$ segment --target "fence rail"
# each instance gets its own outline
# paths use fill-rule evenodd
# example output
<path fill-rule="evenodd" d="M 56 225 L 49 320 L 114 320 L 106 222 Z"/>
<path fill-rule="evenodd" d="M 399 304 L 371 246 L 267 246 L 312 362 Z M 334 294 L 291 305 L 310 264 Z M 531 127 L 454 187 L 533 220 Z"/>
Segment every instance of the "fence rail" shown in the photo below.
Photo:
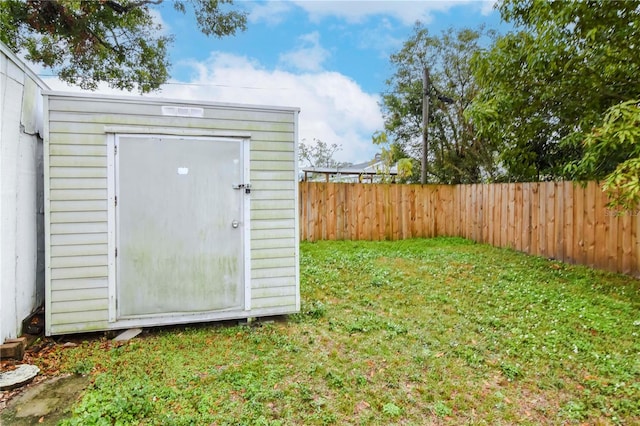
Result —
<path fill-rule="evenodd" d="M 357 184 L 302 182 L 300 186 L 300 228 L 302 240 L 394 240 L 420 237 L 459 236 L 500 247 L 508 247 L 531 254 L 632 275 L 640 276 L 640 264 L 638 233 L 640 217 L 635 211 L 617 215 L 606 208 L 607 198 L 595 181 L 583 186 L 571 182 L 453 185 L 415 185 Z"/>

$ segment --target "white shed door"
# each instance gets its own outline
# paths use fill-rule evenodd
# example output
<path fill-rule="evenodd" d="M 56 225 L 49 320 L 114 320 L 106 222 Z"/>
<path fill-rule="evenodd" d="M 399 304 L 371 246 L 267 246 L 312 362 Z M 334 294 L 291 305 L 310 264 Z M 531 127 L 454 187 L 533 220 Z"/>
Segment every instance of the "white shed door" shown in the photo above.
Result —
<path fill-rule="evenodd" d="M 230 139 L 120 136 L 116 139 L 117 255 L 117 318 L 128 318 L 166 314 L 197 313 L 242 309 L 244 305 L 244 262 L 243 239 L 243 190 L 234 188 L 245 181 L 244 170 L 243 141 Z"/>

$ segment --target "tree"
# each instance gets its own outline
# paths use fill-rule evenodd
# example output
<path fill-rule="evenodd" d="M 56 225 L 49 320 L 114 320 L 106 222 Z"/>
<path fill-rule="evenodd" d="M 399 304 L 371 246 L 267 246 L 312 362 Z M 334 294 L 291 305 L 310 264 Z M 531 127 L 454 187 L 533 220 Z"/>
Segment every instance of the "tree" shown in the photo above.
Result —
<path fill-rule="evenodd" d="M 95 90 L 99 82 L 107 82 L 111 87 L 129 90 L 137 89 L 142 93 L 157 90 L 168 78 L 169 62 L 167 58 L 167 48 L 173 37 L 162 35 L 158 26 L 154 23 L 149 6 L 161 4 L 162 0 L 1 0 L 0 5 L 0 40 L 16 53 L 24 52 L 27 59 L 57 71 L 60 79 L 83 88 Z M 224 4 L 232 4 L 232 0 L 176 0 L 172 3 L 175 9 L 184 13 L 189 5 L 194 9 L 198 27 L 205 35 L 221 37 L 234 34 L 238 30 L 244 30 L 246 25 L 246 13 L 233 10 L 224 10 Z"/>
<path fill-rule="evenodd" d="M 390 60 L 395 69 L 394 75 L 386 81 L 390 91 L 383 96 L 382 102 L 386 133 L 404 150 L 414 158 L 420 158 L 422 151 L 422 138 L 423 124 L 422 119 L 423 71 L 428 68 L 430 77 L 430 117 L 428 125 L 429 143 L 427 155 L 429 180 L 444 183 L 466 183 L 494 179 L 497 173 L 494 148 L 489 144 L 490 140 L 478 137 L 471 120 L 466 117 L 465 112 L 476 94 L 477 87 L 470 65 L 471 58 L 479 49 L 480 39 L 487 34 L 482 30 L 463 29 L 458 31 L 450 29 L 439 36 L 431 36 L 423 24 L 417 23 L 411 36 L 399 51 L 391 56 Z"/>
<path fill-rule="evenodd" d="M 372 140 L 375 145 L 381 146 L 381 153 L 380 157 L 382 161 L 383 167 L 382 173 L 384 176 L 384 181 L 391 181 L 390 171 L 395 164 L 397 172 L 397 183 L 408 183 L 415 182 L 417 176 L 415 175 L 414 170 L 417 169 L 419 164 L 417 160 L 410 157 L 401 144 L 396 141 L 392 142 L 389 141 L 387 133 L 382 131 L 378 131 L 372 136 Z"/>
<path fill-rule="evenodd" d="M 478 54 L 474 62 L 476 80 L 481 88 L 469 114 L 482 135 L 502 145 L 501 158 L 510 180 L 542 180 L 578 176 L 576 167 L 566 167 L 579 161 L 584 153 L 583 139 L 595 128 L 601 125 L 608 110 L 622 102 L 637 98 L 640 93 L 640 56 L 636 53 L 640 40 L 640 3 L 636 1 L 611 2 L 606 0 L 563 2 L 504 0 L 498 7 L 504 20 L 515 25 L 515 30 L 497 39 L 490 50 Z M 591 169 L 592 173 L 581 173 L 582 177 L 600 178 L 616 168 L 614 160 L 601 167 Z"/>
<path fill-rule="evenodd" d="M 584 155 L 579 161 L 569 164 L 566 168 L 571 174 L 585 178 L 596 177 L 604 177 L 603 189 L 609 194 L 610 201 L 609 206 L 613 208 L 620 208 L 624 210 L 636 210 L 640 199 L 640 100 L 631 100 L 611 107 L 605 115 L 602 126 L 594 129 L 586 137 L 584 141 Z"/>
<path fill-rule="evenodd" d="M 336 167 L 348 165 L 350 163 L 341 163 L 336 161 L 333 157 L 336 152 L 342 150 L 341 146 L 335 143 L 331 144 L 330 145 L 318 139 L 314 138 L 313 143 L 306 143 L 306 139 L 303 139 L 299 146 L 299 159 L 311 167 Z"/>

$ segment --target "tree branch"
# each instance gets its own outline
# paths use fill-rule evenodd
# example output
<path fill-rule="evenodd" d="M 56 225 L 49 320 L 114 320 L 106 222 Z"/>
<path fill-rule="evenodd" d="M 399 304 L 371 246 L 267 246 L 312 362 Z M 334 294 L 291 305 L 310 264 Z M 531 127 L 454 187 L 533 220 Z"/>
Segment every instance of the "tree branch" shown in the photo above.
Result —
<path fill-rule="evenodd" d="M 109 7 L 116 12 L 122 14 L 127 13 L 134 9 L 150 4 L 157 5 L 161 4 L 164 0 L 141 0 L 127 4 L 126 6 L 112 0 L 107 0 L 104 4 Z"/>

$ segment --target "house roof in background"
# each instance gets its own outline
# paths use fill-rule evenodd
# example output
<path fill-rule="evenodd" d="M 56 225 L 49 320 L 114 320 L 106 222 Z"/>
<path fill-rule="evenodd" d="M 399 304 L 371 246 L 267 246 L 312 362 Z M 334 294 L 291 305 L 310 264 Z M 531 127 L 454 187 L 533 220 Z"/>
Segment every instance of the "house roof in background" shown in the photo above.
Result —
<path fill-rule="evenodd" d="M 361 174 L 374 175 L 381 173 L 376 169 L 370 166 L 366 167 L 361 167 L 347 166 L 345 167 L 310 167 L 302 168 L 301 171 L 308 173 L 331 174 L 353 174 L 357 175 Z M 388 171 L 388 174 L 397 175 L 397 170 L 395 166 Z"/>

